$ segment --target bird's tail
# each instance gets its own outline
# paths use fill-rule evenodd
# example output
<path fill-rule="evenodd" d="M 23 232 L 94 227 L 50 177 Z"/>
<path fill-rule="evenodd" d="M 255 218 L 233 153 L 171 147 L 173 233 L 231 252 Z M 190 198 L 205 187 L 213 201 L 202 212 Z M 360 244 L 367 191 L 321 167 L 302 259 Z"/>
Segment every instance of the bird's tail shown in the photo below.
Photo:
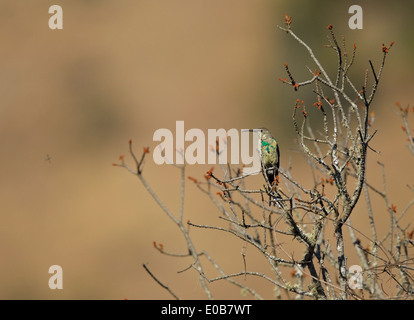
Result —
<path fill-rule="evenodd" d="M 283 200 L 279 193 L 276 191 L 274 191 L 269 194 L 269 207 L 273 206 L 272 205 L 272 203 L 275 207 L 276 205 L 280 208 L 283 209 L 285 206 L 283 202 Z"/>

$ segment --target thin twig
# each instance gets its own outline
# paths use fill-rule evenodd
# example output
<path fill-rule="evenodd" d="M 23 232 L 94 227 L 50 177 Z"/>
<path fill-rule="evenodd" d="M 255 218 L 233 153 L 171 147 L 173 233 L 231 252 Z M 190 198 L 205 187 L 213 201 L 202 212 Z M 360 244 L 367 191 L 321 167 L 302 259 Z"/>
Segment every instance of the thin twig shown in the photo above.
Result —
<path fill-rule="evenodd" d="M 148 268 L 144 263 L 143 266 L 146 271 L 160 286 L 168 291 L 176 300 L 180 300 L 178 296 L 168 287 L 162 283 L 162 282 L 158 280 Z"/>

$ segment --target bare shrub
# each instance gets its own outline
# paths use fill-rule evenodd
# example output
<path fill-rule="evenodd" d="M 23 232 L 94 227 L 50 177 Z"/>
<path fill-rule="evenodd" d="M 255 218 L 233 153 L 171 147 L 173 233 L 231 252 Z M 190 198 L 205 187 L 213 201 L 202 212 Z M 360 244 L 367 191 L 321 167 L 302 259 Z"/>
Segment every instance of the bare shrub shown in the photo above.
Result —
<path fill-rule="evenodd" d="M 383 57 L 379 67 L 368 61 L 362 87 L 358 87 L 348 74 L 357 53 L 356 44 L 348 51 L 344 38 L 337 39 L 332 25 L 328 26 L 328 44 L 324 46 L 336 54 L 337 68 L 331 76 L 313 51 L 291 28 L 293 18 L 285 16 L 284 25 L 278 28 L 295 40 L 299 46 L 306 51 L 314 65 L 308 68 L 309 78 L 301 81 L 290 70 L 289 65 L 285 63 L 286 77 L 279 80 L 295 90 L 311 89 L 315 99 L 309 103 L 299 99 L 292 103 L 292 123 L 296 133 L 299 147 L 304 156 L 304 165 L 309 166 L 314 178 L 312 183 L 303 183 L 300 177 L 295 177 L 290 167 L 280 168 L 277 183 L 271 188 L 249 186 L 249 177 L 242 175 L 241 167 L 225 165 L 216 170 L 209 170 L 202 178 L 186 177 L 186 165 L 175 165 L 181 174 L 180 210 L 176 213 L 169 210 L 144 177 L 143 172 L 143 160 L 149 151 L 146 147 L 140 158 L 136 157 L 130 140 L 129 145 L 134 167 L 127 166 L 122 156 L 120 166 L 137 176 L 155 202 L 163 211 L 168 219 L 172 220 L 185 238 L 188 254 L 176 255 L 166 252 L 161 244 L 153 243 L 159 253 L 181 257 L 192 257 L 191 269 L 198 273 L 198 278 L 207 298 L 214 298 L 208 284 L 217 281 L 226 281 L 242 289 L 256 299 L 261 299 L 260 294 L 240 281 L 243 277 L 262 278 L 274 285 L 279 299 L 288 297 L 322 299 L 397 299 L 413 298 L 413 232 L 400 223 L 414 202 L 414 199 L 398 214 L 395 206 L 388 200 L 384 167 L 381 163 L 369 169 L 382 172 L 383 180 L 382 188 L 372 185 L 366 178 L 368 154 L 375 151 L 369 146 L 378 129 L 372 128 L 374 109 L 373 101 L 381 79 L 386 59 L 393 44 L 379 46 L 378 51 Z M 236 273 L 226 273 L 216 262 L 211 254 L 197 247 L 188 231 L 188 227 L 202 229 L 217 230 L 234 236 L 257 250 L 272 269 L 272 275 L 246 270 L 246 263 L 243 269 Z M 222 220 L 228 222 L 228 227 L 184 220 L 185 183 L 190 180 L 214 205 Z M 371 203 L 372 194 L 381 198 L 389 214 L 388 232 L 382 236 L 377 233 L 376 214 Z M 351 218 L 359 201 L 365 201 L 366 209 L 357 212 L 368 216 L 369 228 L 365 231 L 353 225 Z M 303 255 L 297 260 L 284 247 L 284 239 L 295 240 L 303 249 Z M 281 196 L 284 205 L 270 207 L 265 199 L 276 191 Z M 411 153 L 414 148 L 407 121 L 408 110 L 399 108 L 410 143 Z M 352 250 L 359 256 L 359 266 L 347 266 L 347 257 Z M 144 265 L 146 270 L 156 282 L 178 299 L 177 295 L 165 285 Z M 384 292 L 382 285 L 386 281 L 395 282 L 396 292 Z M 207 275 L 204 271 L 206 264 L 210 264 L 218 271 L 216 276 Z M 368 244 L 362 247 L 360 237 Z M 352 241 L 344 241 L 345 233 Z M 307 112 L 313 107 L 312 118 Z"/>

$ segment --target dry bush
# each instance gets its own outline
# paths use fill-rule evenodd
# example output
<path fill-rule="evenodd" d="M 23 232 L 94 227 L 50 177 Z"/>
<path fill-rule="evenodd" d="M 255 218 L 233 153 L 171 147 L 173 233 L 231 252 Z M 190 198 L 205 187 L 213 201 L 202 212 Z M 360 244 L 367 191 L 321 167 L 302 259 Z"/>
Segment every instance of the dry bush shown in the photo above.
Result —
<path fill-rule="evenodd" d="M 387 195 L 384 166 L 380 163 L 369 170 L 382 171 L 383 185 L 379 187 L 372 185 L 366 178 L 368 153 L 377 152 L 369 146 L 378 129 L 372 128 L 374 113 L 373 100 L 383 73 L 386 59 L 393 44 L 379 46 L 378 52 L 383 57 L 380 65 L 375 67 L 369 59 L 362 87 L 357 87 L 348 74 L 357 53 L 356 44 L 348 51 L 344 38 L 337 39 L 332 25 L 327 27 L 328 39 L 327 50 L 333 50 L 337 60 L 337 68 L 331 76 L 309 46 L 291 30 L 292 18 L 285 15 L 282 30 L 306 51 L 314 65 L 308 68 L 309 78 L 300 82 L 291 72 L 289 66 L 285 63 L 286 75 L 280 81 L 296 90 L 312 90 L 315 99 L 309 103 L 299 99 L 292 103 L 292 123 L 297 135 L 298 146 L 304 156 L 304 162 L 313 174 L 314 182 L 305 184 L 292 173 L 290 167 L 280 169 L 278 183 L 274 190 L 250 185 L 248 176 L 243 176 L 240 167 L 225 165 L 214 171 L 208 171 L 203 178 L 186 177 L 186 165 L 174 165 L 181 173 L 181 205 L 178 213 L 174 213 L 167 208 L 160 197 L 151 188 L 143 174 L 143 160 L 149 151 L 146 147 L 140 159 L 136 157 L 130 140 L 130 154 L 134 161 L 134 167 L 127 166 L 122 156 L 120 166 L 137 176 L 148 192 L 169 219 L 173 221 L 185 238 L 188 254 L 178 255 L 166 252 L 161 244 L 153 243 L 160 253 L 180 257 L 192 257 L 191 269 L 198 273 L 198 278 L 207 298 L 214 298 L 208 284 L 217 281 L 226 281 L 242 289 L 256 299 L 261 299 L 261 294 L 240 281 L 243 277 L 262 278 L 274 285 L 277 298 L 308 297 L 315 299 L 405 299 L 413 297 L 413 231 L 401 223 L 403 217 L 408 214 L 414 199 L 398 215 L 395 207 L 389 200 Z M 245 263 L 243 269 L 236 273 L 226 273 L 215 261 L 212 254 L 197 247 L 188 231 L 189 227 L 201 229 L 217 230 L 234 236 L 257 250 L 272 269 L 272 275 L 247 270 Z M 215 205 L 221 221 L 227 223 L 226 227 L 183 221 L 184 211 L 185 184 L 190 180 Z M 381 198 L 389 214 L 388 232 L 382 236 L 377 233 L 376 221 L 377 215 L 371 203 L 372 194 Z M 365 201 L 366 209 L 357 213 L 367 215 L 370 227 L 363 230 L 352 223 L 351 218 L 359 201 Z M 298 258 L 292 256 L 283 244 L 293 239 L 303 250 L 303 255 Z M 414 150 L 413 141 L 407 121 L 409 109 L 399 108 L 409 140 L 410 151 Z M 268 206 L 266 193 L 274 193 L 281 195 L 284 206 Z M 359 258 L 359 266 L 347 266 L 348 255 L 354 250 Z M 165 285 L 144 265 L 146 270 L 156 282 L 178 299 L 177 295 Z M 382 285 L 386 281 L 395 282 L 396 292 L 384 292 Z M 216 276 L 209 276 L 204 271 L 208 263 L 217 270 Z M 369 245 L 362 247 L 360 238 Z M 344 241 L 345 233 L 352 241 Z M 312 117 L 307 113 L 312 108 Z"/>

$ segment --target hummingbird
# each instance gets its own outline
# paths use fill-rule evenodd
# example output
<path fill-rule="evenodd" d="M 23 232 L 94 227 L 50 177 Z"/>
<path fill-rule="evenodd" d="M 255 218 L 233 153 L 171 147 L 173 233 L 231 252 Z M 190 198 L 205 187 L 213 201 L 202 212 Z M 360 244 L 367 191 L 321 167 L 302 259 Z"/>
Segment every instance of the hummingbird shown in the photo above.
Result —
<path fill-rule="evenodd" d="M 276 182 L 279 170 L 280 158 L 280 153 L 278 144 L 276 140 L 272 135 L 269 130 L 263 127 L 256 129 L 248 129 L 249 132 L 255 132 L 259 135 L 258 148 L 261 162 L 262 172 L 265 180 L 268 186 L 270 193 L 274 193 L 272 191 L 273 187 Z M 283 207 L 283 204 L 277 199 L 281 199 L 280 194 L 274 195 L 274 199 L 279 206 Z M 270 196 L 269 206 L 272 201 L 272 196 Z"/>

